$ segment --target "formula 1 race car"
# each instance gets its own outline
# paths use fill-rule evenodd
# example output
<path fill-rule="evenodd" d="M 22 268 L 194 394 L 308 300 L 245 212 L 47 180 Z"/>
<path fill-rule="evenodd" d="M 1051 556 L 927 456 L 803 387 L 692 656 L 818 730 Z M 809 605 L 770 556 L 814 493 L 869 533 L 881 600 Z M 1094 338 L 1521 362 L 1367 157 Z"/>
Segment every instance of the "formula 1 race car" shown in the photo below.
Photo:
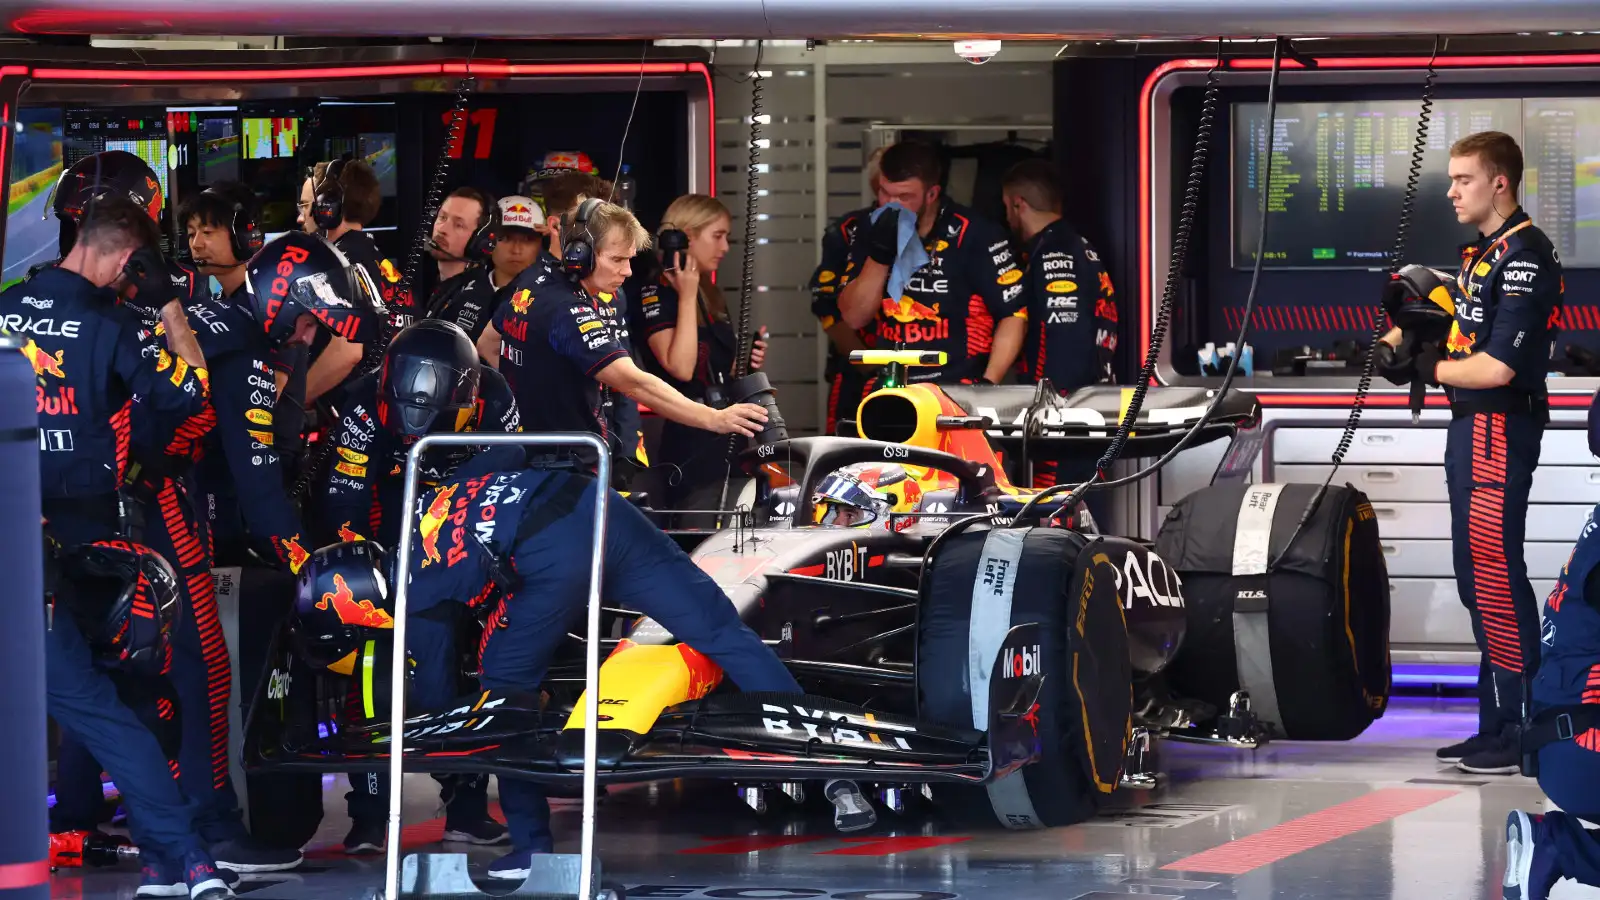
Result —
<path fill-rule="evenodd" d="M 910 386 L 881 389 L 862 402 L 861 430 L 897 439 L 802 438 L 761 446 L 746 455 L 756 488 L 751 514 L 708 536 L 690 553 L 807 690 L 800 696 L 739 694 L 711 662 L 629 609 L 605 609 L 598 780 L 606 784 L 690 777 L 728 779 L 759 792 L 808 780 L 845 777 L 877 784 L 886 798 L 904 798 L 908 786 L 929 785 L 936 804 L 1015 828 L 1081 822 L 1119 783 L 1133 725 L 1133 683 L 1156 676 L 1177 652 L 1186 624 L 1177 575 L 1145 544 L 1064 527 L 1012 528 L 1006 522 L 1032 493 L 1011 485 L 984 432 L 1080 450 L 1106 443 L 1107 420 L 1097 406 L 1052 396 L 1048 407 L 1081 411 L 1051 420 L 1018 401 L 1018 388 Z M 376 628 L 358 656 L 337 673 L 307 665 L 291 620 L 277 643 L 246 720 L 246 766 L 257 771 L 361 771 L 386 767 L 388 644 Z M 583 763 L 582 640 L 575 634 L 548 674 L 542 696 L 483 693 L 407 719 L 407 768 L 425 772 L 483 771 L 559 784 L 576 784 Z M 1136 432 L 1140 454 L 1164 452 L 1203 408 L 1206 392 L 1175 389 L 1183 396 L 1153 390 Z M 1239 398 L 1226 424 L 1201 437 L 1230 435 L 1255 419 L 1254 401 Z M 848 489 L 870 486 L 865 518 L 851 518 Z M 1071 512 L 1047 513 L 1041 525 L 1071 526 Z"/>

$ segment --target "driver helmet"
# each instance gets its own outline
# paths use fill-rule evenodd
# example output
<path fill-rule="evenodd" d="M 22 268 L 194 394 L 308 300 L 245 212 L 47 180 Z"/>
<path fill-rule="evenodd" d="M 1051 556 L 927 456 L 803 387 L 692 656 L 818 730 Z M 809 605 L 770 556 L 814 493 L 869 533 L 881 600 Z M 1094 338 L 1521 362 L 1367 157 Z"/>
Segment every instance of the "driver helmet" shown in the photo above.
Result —
<path fill-rule="evenodd" d="M 372 541 L 354 541 L 326 546 L 313 553 L 299 573 L 291 627 L 292 640 L 298 656 L 310 666 L 343 675 L 353 674 L 356 662 L 368 644 L 393 629 L 394 623 L 385 574 L 385 554 L 383 548 Z"/>
<path fill-rule="evenodd" d="M 866 484 L 859 475 L 843 470 L 829 474 L 822 480 L 812 498 L 815 509 L 815 523 L 826 526 L 849 527 L 868 527 L 879 521 L 887 522 L 890 511 L 889 501 Z"/>
<path fill-rule="evenodd" d="M 161 555 L 146 547 L 121 541 L 102 541 L 73 548 L 59 557 L 60 577 L 56 583 L 66 596 L 68 610 L 90 647 L 97 667 L 143 675 L 155 675 L 166 671 L 170 660 L 170 635 L 179 612 L 179 582 L 173 569 Z"/>
<path fill-rule="evenodd" d="M 157 173 L 136 154 L 120 150 L 107 150 L 84 157 L 63 172 L 56 184 L 51 199 L 51 207 L 59 221 L 59 253 L 64 257 L 74 246 L 79 225 L 91 204 L 113 197 L 125 196 L 149 214 L 153 221 L 160 222 L 164 199 Z"/>
<path fill-rule="evenodd" d="M 481 374 L 478 351 L 467 333 L 454 323 L 426 318 L 400 330 L 386 350 L 378 376 L 377 415 L 382 426 L 407 443 L 433 433 L 458 433 L 468 430 L 477 409 Z"/>
<path fill-rule="evenodd" d="M 294 334 L 298 318 L 303 314 L 311 314 L 323 327 L 351 342 L 364 344 L 375 339 L 379 320 L 385 312 L 380 292 L 364 268 L 354 264 L 322 236 L 292 230 L 266 244 L 247 264 L 246 284 L 250 309 L 273 346 L 281 346 Z"/>

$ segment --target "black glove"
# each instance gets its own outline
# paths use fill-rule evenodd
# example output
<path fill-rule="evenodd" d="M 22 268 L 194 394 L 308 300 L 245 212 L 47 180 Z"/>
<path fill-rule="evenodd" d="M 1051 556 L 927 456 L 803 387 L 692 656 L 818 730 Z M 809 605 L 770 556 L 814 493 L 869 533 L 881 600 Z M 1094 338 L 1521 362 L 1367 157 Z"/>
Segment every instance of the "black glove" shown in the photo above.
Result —
<path fill-rule="evenodd" d="M 124 268 L 125 289 L 121 292 L 125 301 L 131 305 L 158 312 L 167 304 L 178 297 L 165 262 L 155 248 L 146 245 L 133 253 Z"/>
<path fill-rule="evenodd" d="M 899 228 L 900 210 L 886 208 L 871 225 L 864 236 L 869 259 L 876 261 L 886 266 L 892 266 L 899 253 Z"/>
<path fill-rule="evenodd" d="M 1438 364 L 1446 358 L 1444 351 L 1441 345 L 1433 343 L 1426 343 L 1417 348 L 1414 359 L 1416 373 L 1426 385 L 1437 387 L 1441 385 L 1435 373 Z"/>
<path fill-rule="evenodd" d="M 1380 341 L 1375 352 L 1374 363 L 1380 375 L 1394 385 L 1403 386 L 1411 382 L 1416 372 L 1416 359 L 1408 346 L 1401 350 L 1385 342 Z"/>

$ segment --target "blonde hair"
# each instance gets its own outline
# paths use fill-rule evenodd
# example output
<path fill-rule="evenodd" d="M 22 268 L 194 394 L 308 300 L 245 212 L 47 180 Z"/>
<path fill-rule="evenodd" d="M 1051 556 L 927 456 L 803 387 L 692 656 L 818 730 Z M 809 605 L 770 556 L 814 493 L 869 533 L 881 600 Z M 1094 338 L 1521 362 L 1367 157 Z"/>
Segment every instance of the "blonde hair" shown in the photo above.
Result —
<path fill-rule="evenodd" d="M 637 253 L 651 246 L 650 234 L 630 211 L 621 206 L 601 200 L 591 209 L 583 226 L 576 225 L 577 213 L 588 199 L 580 196 L 579 202 L 563 225 L 564 229 L 563 241 L 571 239 L 564 235 L 574 234 L 574 229 L 580 228 L 585 231 L 595 252 L 599 253 L 607 238 L 619 229 Z"/>
<path fill-rule="evenodd" d="M 731 213 L 721 201 L 712 196 L 700 194 L 685 194 L 674 200 L 664 214 L 660 231 L 674 229 L 684 232 L 692 239 L 700 232 L 723 219 L 731 220 Z M 700 275 L 699 302 L 700 316 L 703 323 L 714 321 L 726 321 L 728 317 L 726 302 L 720 290 L 713 280 L 714 273 L 702 271 Z"/>

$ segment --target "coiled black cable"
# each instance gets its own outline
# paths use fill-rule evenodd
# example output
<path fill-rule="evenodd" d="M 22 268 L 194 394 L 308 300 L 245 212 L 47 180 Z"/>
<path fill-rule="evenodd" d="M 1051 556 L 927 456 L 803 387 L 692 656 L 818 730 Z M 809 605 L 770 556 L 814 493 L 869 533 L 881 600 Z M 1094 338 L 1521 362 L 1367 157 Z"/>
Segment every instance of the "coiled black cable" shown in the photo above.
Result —
<path fill-rule="evenodd" d="M 410 309 L 415 309 L 420 305 L 411 294 L 417 273 L 424 262 L 432 224 L 441 206 L 451 161 L 450 149 L 461 139 L 467 120 L 467 107 L 475 81 L 469 74 L 459 82 L 450 124 L 425 199 L 422 218 L 406 260 L 401 280 L 394 297 L 411 303 Z M 336 447 L 336 442 L 329 432 L 334 423 L 329 423 L 322 431 L 321 439 L 291 490 L 291 500 L 304 500 L 312 485 L 325 469 Z M 397 322 L 388 316 L 378 315 L 374 317 L 376 336 L 365 345 L 362 359 L 350 377 L 355 378 L 369 375 L 380 367 L 387 348 L 393 337 Z M 403 314 L 392 310 L 392 317 Z"/>
<path fill-rule="evenodd" d="M 1420 110 L 1399 222 L 1389 259 L 1387 275 L 1393 277 L 1405 264 L 1407 243 L 1415 202 L 1419 187 L 1424 155 L 1428 136 L 1436 75 L 1435 63 L 1439 54 L 1441 38 L 1436 36 L 1425 80 Z M 1324 486 L 1329 484 L 1338 470 L 1354 439 L 1374 373 L 1377 345 L 1389 328 L 1384 315 L 1380 309 L 1375 315 L 1375 321 L 1349 417 L 1331 459 L 1332 467 Z"/>
<path fill-rule="evenodd" d="M 742 249 L 740 296 L 740 305 L 736 336 L 739 354 L 735 364 L 735 379 L 749 374 L 752 346 L 749 342 L 754 270 L 754 249 L 757 239 L 757 205 L 759 144 L 763 103 L 764 80 L 760 71 L 765 41 L 758 41 L 755 64 L 750 77 L 751 91 L 749 153 L 747 169 L 744 225 L 744 241 Z"/>

